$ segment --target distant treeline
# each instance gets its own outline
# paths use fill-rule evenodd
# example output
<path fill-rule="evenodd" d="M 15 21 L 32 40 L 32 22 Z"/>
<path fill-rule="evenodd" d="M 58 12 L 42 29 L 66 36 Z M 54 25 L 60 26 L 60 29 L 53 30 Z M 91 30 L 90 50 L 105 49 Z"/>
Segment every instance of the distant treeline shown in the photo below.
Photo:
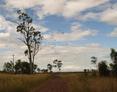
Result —
<path fill-rule="evenodd" d="M 92 58 L 91 56 L 91 60 L 92 64 L 96 65 L 95 68 L 96 66 L 98 70 L 94 69 L 90 70 L 88 69 L 84 69 L 84 72 L 87 77 L 87 73 L 89 72 L 93 72 L 91 73 L 96 76 L 97 72 L 98 72 L 100 76 L 117 76 L 117 51 L 116 50 L 112 48 L 111 50 L 110 57 L 112 61 L 112 63 L 108 64 L 106 60 L 104 60 L 100 61 L 97 65 L 97 60 L 98 62 L 97 57 L 93 56 Z"/>
<path fill-rule="evenodd" d="M 8 73 L 23 74 L 30 74 L 30 63 L 29 63 L 25 61 L 21 61 L 23 60 L 19 59 L 15 62 L 11 61 L 7 62 L 5 62 L 3 67 L 3 71 L 0 72 L 2 72 L 5 73 L 3 72 Z M 32 64 L 33 68 L 33 73 L 48 73 L 46 72 L 52 73 L 53 72 L 52 69 L 55 68 L 57 68 L 60 72 L 63 63 L 62 62 L 62 61 L 55 59 L 53 62 L 53 64 L 47 64 L 47 67 L 44 69 L 37 68 L 39 67 L 35 64 Z"/>

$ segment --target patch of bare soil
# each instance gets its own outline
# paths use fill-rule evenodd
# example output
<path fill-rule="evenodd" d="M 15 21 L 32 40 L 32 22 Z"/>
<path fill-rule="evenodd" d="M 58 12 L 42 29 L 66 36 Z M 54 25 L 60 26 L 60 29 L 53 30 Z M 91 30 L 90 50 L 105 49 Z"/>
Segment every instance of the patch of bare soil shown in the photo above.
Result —
<path fill-rule="evenodd" d="M 69 92 L 68 85 L 67 87 L 67 82 L 65 80 L 58 76 L 52 76 L 52 78 L 41 85 L 37 88 L 30 92 Z"/>

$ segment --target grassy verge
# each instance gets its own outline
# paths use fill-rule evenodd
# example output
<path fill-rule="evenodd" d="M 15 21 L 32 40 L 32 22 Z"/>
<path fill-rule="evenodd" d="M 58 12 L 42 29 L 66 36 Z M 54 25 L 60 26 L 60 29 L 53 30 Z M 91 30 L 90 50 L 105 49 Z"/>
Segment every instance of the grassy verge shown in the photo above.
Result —
<path fill-rule="evenodd" d="M 30 75 L 20 75 L 6 74 L 0 74 L 0 92 L 29 92 L 29 90 L 33 89 L 35 87 L 40 85 L 40 84 L 48 79 L 49 75 L 45 74 Z"/>
<path fill-rule="evenodd" d="M 117 92 L 117 78 L 109 77 L 92 77 L 90 76 L 86 77 L 82 75 L 84 74 L 74 74 L 76 73 L 72 74 L 74 73 L 71 74 L 61 75 L 67 82 L 70 89 L 70 92 Z"/>

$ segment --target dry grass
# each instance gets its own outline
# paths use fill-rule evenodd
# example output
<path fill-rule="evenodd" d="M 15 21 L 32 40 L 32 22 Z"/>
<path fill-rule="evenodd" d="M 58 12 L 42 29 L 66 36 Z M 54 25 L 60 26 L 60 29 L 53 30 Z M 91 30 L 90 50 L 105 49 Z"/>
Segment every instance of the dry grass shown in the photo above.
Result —
<path fill-rule="evenodd" d="M 84 74 L 65 74 L 67 75 L 62 75 L 63 78 L 67 81 L 68 81 L 68 85 L 70 89 L 70 92 L 117 92 L 117 78 L 109 77 L 90 77 L 92 76 L 86 77 L 82 75 Z"/>
<path fill-rule="evenodd" d="M 69 92 L 117 92 L 117 78 L 109 77 L 93 77 L 91 76 L 85 77 L 83 73 L 62 73 L 60 76 L 67 81 L 68 85 L 68 86 L 70 90 Z M 16 75 L 4 74 L 0 74 L 0 92 L 28 92 L 34 88 L 39 87 L 40 84 L 50 78 L 52 77 L 48 77 L 50 76 L 46 74 L 32 75 Z"/>
<path fill-rule="evenodd" d="M 44 81 L 48 79 L 48 75 L 46 74 L 31 75 L 20 75 L 6 74 L 0 74 L 0 92 L 27 92 L 37 86 L 39 86 L 39 84 L 40 84 Z"/>

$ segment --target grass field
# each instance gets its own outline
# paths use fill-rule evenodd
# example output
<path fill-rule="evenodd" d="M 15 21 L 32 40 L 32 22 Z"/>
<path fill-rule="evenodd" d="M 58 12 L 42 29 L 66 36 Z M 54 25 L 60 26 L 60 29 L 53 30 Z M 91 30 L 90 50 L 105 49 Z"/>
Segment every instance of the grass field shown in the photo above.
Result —
<path fill-rule="evenodd" d="M 35 87 L 40 85 L 43 81 L 47 80 L 49 76 L 47 74 L 43 74 L 31 75 L 20 75 L 6 74 L 0 74 L 0 92 L 29 92 L 29 90 L 31 90 Z"/>
<path fill-rule="evenodd" d="M 61 73 L 58 75 L 56 76 L 60 76 L 63 80 L 65 80 L 68 85 L 69 92 L 117 92 L 117 78 L 111 77 L 102 77 L 96 76 L 98 77 L 89 76 L 85 77 L 83 73 Z M 0 92 L 29 92 L 34 88 L 39 87 L 43 82 L 48 80 L 49 79 L 53 80 L 51 79 L 53 78 L 48 75 L 50 74 L 45 74 L 29 75 L 18 75 L 4 74 L 0 74 Z M 56 83 L 55 86 L 56 88 Z M 49 85 L 51 85 L 50 83 Z"/>
<path fill-rule="evenodd" d="M 96 76 L 98 77 L 89 76 L 85 77 L 84 74 L 80 74 L 76 73 L 76 74 L 74 73 L 70 73 L 72 74 L 64 74 L 60 75 L 68 82 L 69 89 L 70 87 L 70 92 L 117 92 L 117 78 L 111 77 L 102 77 Z"/>

